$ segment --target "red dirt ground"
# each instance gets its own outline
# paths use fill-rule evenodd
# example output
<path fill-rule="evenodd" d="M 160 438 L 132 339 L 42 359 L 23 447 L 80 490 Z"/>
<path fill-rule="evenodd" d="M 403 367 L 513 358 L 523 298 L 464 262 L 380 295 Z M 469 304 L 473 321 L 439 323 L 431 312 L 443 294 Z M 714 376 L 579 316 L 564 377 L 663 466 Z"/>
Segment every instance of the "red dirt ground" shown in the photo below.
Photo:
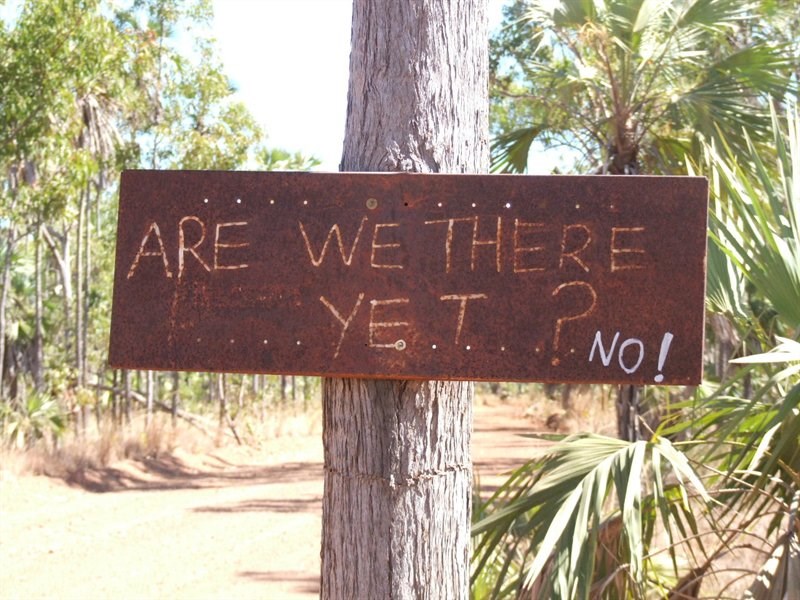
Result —
<path fill-rule="evenodd" d="M 168 598 L 172 599 L 255 598 L 316 598 L 319 591 L 321 504 L 323 489 L 321 436 L 270 439 L 261 449 L 223 448 L 206 455 L 193 455 L 177 450 L 168 457 L 146 462 L 124 461 L 102 471 L 87 474 L 79 487 L 45 477 L 14 475 L 0 468 L 0 599 Z M 504 479 L 500 475 L 522 464 L 541 447 L 541 442 L 518 435 L 535 429 L 523 413 L 525 405 L 495 401 L 489 404 L 476 404 L 472 457 L 484 493 Z"/>

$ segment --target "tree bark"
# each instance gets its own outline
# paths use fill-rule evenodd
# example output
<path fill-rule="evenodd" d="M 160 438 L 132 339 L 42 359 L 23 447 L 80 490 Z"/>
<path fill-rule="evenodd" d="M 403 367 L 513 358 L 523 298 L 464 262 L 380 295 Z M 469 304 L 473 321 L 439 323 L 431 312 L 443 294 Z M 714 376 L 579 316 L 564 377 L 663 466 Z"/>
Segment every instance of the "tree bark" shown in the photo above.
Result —
<path fill-rule="evenodd" d="M 41 393 L 44 389 L 43 313 L 42 256 L 42 233 L 43 225 L 38 217 L 34 240 L 34 281 L 35 295 L 34 308 L 35 322 L 34 326 L 32 371 L 35 393 Z"/>
<path fill-rule="evenodd" d="M 173 427 L 177 424 L 177 416 L 179 395 L 180 381 L 180 376 L 179 372 L 175 371 L 172 375 L 172 390 L 171 413 L 171 419 Z"/>
<path fill-rule="evenodd" d="M 131 397 L 132 393 L 130 375 L 130 371 L 127 369 L 123 369 L 123 387 L 124 409 L 124 413 L 125 423 L 130 427 L 132 417 Z"/>
<path fill-rule="evenodd" d="M 469 594 L 469 563 L 472 466 L 469 447 L 472 424 L 473 383 L 423 382 L 328 379 L 323 383 L 325 470 L 322 545 L 322 598 L 467 598 Z M 347 121 L 341 171 L 386 171 L 484 173 L 488 167 L 488 54 L 485 0 L 412 0 L 401 2 L 354 0 Z"/>
<path fill-rule="evenodd" d="M 6 375 L 5 369 L 6 355 L 6 311 L 9 294 L 11 265 L 12 257 L 16 241 L 15 237 L 16 233 L 14 227 L 9 227 L 7 231 L 7 236 L 4 255 L 2 277 L 2 286 L 0 289 L 0 400 L 5 399 L 4 386 Z"/>
<path fill-rule="evenodd" d="M 151 425 L 153 413 L 153 407 L 155 400 L 155 375 L 153 371 L 148 370 L 146 373 L 146 403 L 145 426 L 147 429 Z"/>
<path fill-rule="evenodd" d="M 84 300 L 84 290 L 83 286 L 84 272 L 84 238 L 83 234 L 86 218 L 86 207 L 89 192 L 88 187 L 79 194 L 79 204 L 76 243 L 76 258 L 75 289 L 76 293 L 75 310 L 75 364 L 78 380 L 78 388 L 85 386 L 83 363 L 84 349 L 82 344 L 83 340 Z"/>
<path fill-rule="evenodd" d="M 617 415 L 618 437 L 622 440 L 633 442 L 642 439 L 640 418 L 641 412 L 641 387 L 630 385 L 620 385 L 617 391 L 617 399 L 616 401 Z"/>
<path fill-rule="evenodd" d="M 71 274 L 69 240 L 69 230 L 65 231 L 64 235 L 59 237 L 59 241 L 61 241 L 62 249 L 60 250 L 53 235 L 49 230 L 46 224 L 41 229 L 41 233 L 44 240 L 51 252 L 56 262 L 62 287 L 62 302 L 64 317 L 64 348 L 69 349 L 72 339 L 69 333 L 69 324 L 72 318 L 71 307 L 73 294 Z"/>

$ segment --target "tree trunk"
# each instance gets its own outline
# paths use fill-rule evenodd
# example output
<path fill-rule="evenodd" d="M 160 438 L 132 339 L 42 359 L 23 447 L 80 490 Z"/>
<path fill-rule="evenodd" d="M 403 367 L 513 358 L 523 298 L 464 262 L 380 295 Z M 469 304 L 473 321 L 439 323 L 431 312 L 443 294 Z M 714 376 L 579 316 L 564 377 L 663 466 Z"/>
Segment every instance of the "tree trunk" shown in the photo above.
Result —
<path fill-rule="evenodd" d="M 34 389 L 37 394 L 44 390 L 43 321 L 42 251 L 42 231 L 43 227 L 40 217 L 37 221 L 34 239 L 34 285 L 35 291 L 34 314 L 33 358 L 32 365 Z"/>
<path fill-rule="evenodd" d="M 219 423 L 220 428 L 225 424 L 227 415 L 227 403 L 225 374 L 220 373 L 216 375 L 217 392 L 219 403 L 218 409 Z"/>
<path fill-rule="evenodd" d="M 153 371 L 148 370 L 146 373 L 146 403 L 145 426 L 147 429 L 151 425 L 153 413 L 153 408 L 155 400 L 155 375 Z"/>
<path fill-rule="evenodd" d="M 127 368 L 123 370 L 124 410 L 124 416 L 126 424 L 130 426 L 132 418 L 131 396 L 132 392 L 131 387 L 130 372 Z"/>
<path fill-rule="evenodd" d="M 85 384 L 83 365 L 84 350 L 82 344 L 83 340 L 84 296 L 83 280 L 84 276 L 84 238 L 83 234 L 86 218 L 86 206 L 89 192 L 88 188 L 80 193 L 77 227 L 76 246 L 76 274 L 75 289 L 76 293 L 75 310 L 75 366 L 78 378 L 78 386 L 82 388 Z"/>
<path fill-rule="evenodd" d="M 322 545 L 322 598 L 468 598 L 471 491 L 470 437 L 471 433 L 473 384 L 454 382 L 422 382 L 326 379 L 323 385 L 325 469 Z M 485 0 L 412 0 L 404 2 L 354 0 L 347 123 L 341 170 L 484 173 L 488 166 L 488 60 Z"/>
<path fill-rule="evenodd" d="M 59 239 L 62 243 L 62 247 L 60 250 L 56 241 L 46 225 L 41 228 L 41 234 L 44 240 L 54 257 L 56 262 L 62 287 L 62 304 L 64 316 L 64 349 L 68 351 L 72 339 L 69 332 L 69 324 L 72 318 L 71 307 L 73 293 L 70 266 L 69 233 L 68 229 Z"/>
<path fill-rule="evenodd" d="M 15 243 L 15 237 L 16 233 L 14 227 L 10 227 L 7 231 L 8 236 L 6 240 L 2 276 L 2 288 L 0 288 L 0 401 L 4 399 L 4 386 L 6 375 L 5 369 L 6 355 L 6 311 L 9 294 L 11 264 Z"/>
<path fill-rule="evenodd" d="M 180 376 L 179 372 L 175 371 L 172 375 L 172 384 L 173 388 L 172 391 L 171 414 L 171 419 L 173 427 L 177 424 L 177 415 L 179 395 L 180 381 Z"/>
<path fill-rule="evenodd" d="M 641 405 L 641 388 L 633 385 L 622 385 L 618 388 L 616 405 L 617 411 L 618 433 L 618 437 L 622 440 L 634 442 L 642 439 L 640 421 Z"/>
<path fill-rule="evenodd" d="M 79 367 L 81 371 L 81 378 L 85 385 L 87 381 L 88 367 L 88 338 L 90 303 L 90 283 L 92 266 L 90 222 L 90 210 L 91 192 L 87 190 L 87 204 L 85 210 L 83 234 L 84 238 L 83 245 L 84 253 L 82 290 L 83 306 L 83 314 L 82 327 L 80 332 L 81 338 L 81 361 Z"/>

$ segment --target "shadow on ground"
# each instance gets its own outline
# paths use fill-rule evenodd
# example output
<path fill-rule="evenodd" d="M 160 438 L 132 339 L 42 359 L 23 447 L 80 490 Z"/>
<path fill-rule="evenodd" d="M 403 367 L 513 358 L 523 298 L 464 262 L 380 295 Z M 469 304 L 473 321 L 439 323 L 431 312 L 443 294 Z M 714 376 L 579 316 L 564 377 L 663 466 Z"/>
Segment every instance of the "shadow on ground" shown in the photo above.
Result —
<path fill-rule="evenodd" d="M 299 513 L 303 512 L 312 513 L 321 513 L 322 501 L 322 496 L 316 496 L 311 498 L 297 499 L 272 499 L 250 500 L 229 505 L 217 506 L 203 506 L 194 508 L 193 512 L 214 513 L 268 512 L 285 513 Z"/>
<path fill-rule="evenodd" d="M 168 456 L 155 459 L 146 459 L 128 463 L 122 468 L 88 468 L 72 473 L 67 479 L 67 483 L 98 493 L 136 491 L 198 489 L 221 487 L 233 485 L 250 485 L 292 483 L 321 479 L 322 475 L 322 464 L 315 462 L 291 462 L 283 464 L 266 466 L 250 466 L 201 471 L 186 464 L 176 457 Z"/>
<path fill-rule="evenodd" d="M 319 576 L 310 576 L 306 573 L 293 571 L 245 571 L 237 574 L 241 577 L 247 578 L 257 582 L 267 583 L 272 582 L 289 583 L 294 584 L 290 591 L 298 593 L 320 594 L 320 585 Z"/>

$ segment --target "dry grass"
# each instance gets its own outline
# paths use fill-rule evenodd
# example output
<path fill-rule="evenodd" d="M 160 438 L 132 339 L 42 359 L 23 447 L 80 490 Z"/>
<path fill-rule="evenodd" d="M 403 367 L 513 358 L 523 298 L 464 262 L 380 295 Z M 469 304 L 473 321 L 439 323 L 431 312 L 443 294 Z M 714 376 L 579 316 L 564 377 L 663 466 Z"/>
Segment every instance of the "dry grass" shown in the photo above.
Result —
<path fill-rule="evenodd" d="M 505 395 L 499 398 L 490 394 L 479 394 L 477 401 L 484 403 L 506 402 L 524 406 L 524 415 L 533 430 L 563 433 L 592 432 L 612 436 L 616 436 L 616 418 L 612 386 L 593 385 L 569 386 L 556 386 L 549 396 L 541 385 L 528 385 L 522 393 Z"/>
<path fill-rule="evenodd" d="M 0 475 L 42 475 L 69 480 L 87 470 L 104 468 L 120 461 L 152 459 L 180 451 L 189 454 L 206 454 L 220 448 L 239 445 L 228 425 L 219 427 L 212 418 L 206 419 L 199 428 L 181 420 L 173 425 L 168 415 L 156 414 L 147 425 L 143 415 L 136 417 L 129 425 L 115 425 L 108 420 L 88 425 L 85 432 L 70 430 L 55 443 L 44 439 L 24 450 L 0 447 Z M 277 407 L 272 409 L 261 419 L 251 416 L 241 416 L 232 422 L 242 445 L 257 448 L 265 441 L 277 438 L 310 435 L 321 432 L 321 410 L 317 407 L 302 412 L 295 409 Z"/>

